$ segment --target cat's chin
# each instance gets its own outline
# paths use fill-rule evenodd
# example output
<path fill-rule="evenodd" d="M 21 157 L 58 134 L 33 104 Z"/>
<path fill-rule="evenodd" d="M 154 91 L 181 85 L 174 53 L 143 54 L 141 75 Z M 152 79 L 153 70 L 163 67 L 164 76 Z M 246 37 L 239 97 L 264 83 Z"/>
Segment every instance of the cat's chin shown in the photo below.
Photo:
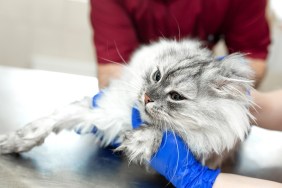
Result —
<path fill-rule="evenodd" d="M 143 122 L 145 122 L 149 124 L 152 124 L 152 119 L 150 115 L 149 115 L 147 111 L 146 113 L 146 110 L 143 106 L 138 108 L 142 121 Z"/>
<path fill-rule="evenodd" d="M 160 119 L 158 118 L 159 114 L 159 113 L 154 110 L 153 105 L 149 104 L 147 104 L 144 109 L 144 113 L 151 118 L 156 119 Z"/>
<path fill-rule="evenodd" d="M 156 113 L 153 109 L 152 111 L 152 106 L 149 104 L 145 105 L 147 106 L 143 105 L 139 105 L 138 107 L 142 121 L 147 123 L 149 124 L 153 124 L 154 120 L 160 120 L 159 115 L 160 114 Z"/>

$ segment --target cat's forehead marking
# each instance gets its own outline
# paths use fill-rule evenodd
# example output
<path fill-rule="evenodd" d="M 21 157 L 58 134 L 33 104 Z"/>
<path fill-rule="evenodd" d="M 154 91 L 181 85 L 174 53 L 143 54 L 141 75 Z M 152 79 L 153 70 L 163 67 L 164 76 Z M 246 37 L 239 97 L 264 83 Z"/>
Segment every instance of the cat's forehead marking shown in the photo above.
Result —
<path fill-rule="evenodd" d="M 156 56 L 158 60 L 162 61 L 167 59 L 170 58 L 176 57 L 179 56 L 179 52 L 177 52 L 174 48 L 171 48 L 167 49 L 160 51 L 159 55 L 158 52 L 156 55 L 158 56 Z"/>
<path fill-rule="evenodd" d="M 169 83 L 164 86 L 164 92 L 166 93 L 170 93 L 168 92 L 174 91 L 178 92 L 187 96 L 191 99 L 195 98 L 197 94 L 198 90 L 198 81 L 195 80 L 195 79 L 187 77 L 183 78 L 184 77 L 176 77 L 176 78 L 169 81 Z"/>
<path fill-rule="evenodd" d="M 163 80 L 171 81 L 171 80 L 177 83 L 185 80 L 192 77 L 193 78 L 197 77 L 196 76 L 201 74 L 203 66 L 201 62 L 195 61 L 189 57 L 185 57 L 187 58 L 182 59 L 175 63 L 176 62 L 173 62 L 169 64 L 164 64 L 163 67 Z"/>

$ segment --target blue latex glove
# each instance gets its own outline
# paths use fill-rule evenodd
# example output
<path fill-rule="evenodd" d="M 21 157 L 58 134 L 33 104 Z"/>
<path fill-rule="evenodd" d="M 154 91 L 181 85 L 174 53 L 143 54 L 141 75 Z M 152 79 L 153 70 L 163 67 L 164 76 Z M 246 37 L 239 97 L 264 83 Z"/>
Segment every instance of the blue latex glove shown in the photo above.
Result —
<path fill-rule="evenodd" d="M 168 179 L 173 185 L 179 188 L 186 187 L 194 187 L 209 188 L 213 186 L 215 180 L 220 172 L 220 170 L 213 170 L 201 165 L 194 157 L 189 149 L 180 137 L 176 135 L 174 136 L 172 132 L 167 132 L 163 137 L 162 142 L 158 151 L 152 158 L 150 163 L 153 168 Z"/>
<path fill-rule="evenodd" d="M 165 132 L 163 135 L 162 141 L 158 151 L 156 153 L 151 159 L 150 164 L 154 169 L 164 176 L 175 186 L 178 188 L 187 187 L 192 187 L 209 188 L 213 186 L 215 180 L 220 172 L 220 170 L 213 170 L 201 165 L 195 158 L 187 146 L 181 138 L 177 135 L 175 135 L 171 132 Z M 139 111 L 135 107 L 132 110 L 132 125 L 135 129 L 142 124 Z"/>

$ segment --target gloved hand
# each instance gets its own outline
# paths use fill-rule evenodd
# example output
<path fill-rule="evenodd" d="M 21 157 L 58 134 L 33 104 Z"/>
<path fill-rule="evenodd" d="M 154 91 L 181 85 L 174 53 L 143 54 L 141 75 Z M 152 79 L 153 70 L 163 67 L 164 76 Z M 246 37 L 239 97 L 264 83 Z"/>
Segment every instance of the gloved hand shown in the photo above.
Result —
<path fill-rule="evenodd" d="M 194 187 L 209 188 L 213 186 L 215 180 L 220 172 L 220 170 L 213 170 L 201 165 L 195 158 L 187 146 L 179 136 L 175 135 L 171 132 L 163 133 L 163 139 L 158 151 L 151 159 L 150 164 L 154 169 L 164 176 L 175 186 L 180 188 L 185 187 Z"/>
<path fill-rule="evenodd" d="M 171 132 L 165 132 L 163 135 L 162 141 L 159 149 L 149 162 L 151 166 L 168 180 L 175 186 L 179 188 L 186 187 L 195 187 L 208 188 L 212 187 L 215 180 L 220 172 L 220 170 L 213 170 L 201 165 L 194 157 L 192 153 L 182 139 L 177 135 Z M 133 128 L 136 128 L 142 124 L 139 111 L 135 107 L 132 110 L 132 124 Z"/>
<path fill-rule="evenodd" d="M 212 187 L 215 180 L 220 172 L 220 170 L 213 170 L 201 165 L 195 158 L 192 153 L 182 139 L 177 135 L 171 132 L 165 132 L 163 135 L 162 141 L 158 151 L 157 151 L 149 162 L 151 166 L 168 180 L 175 186 L 179 188 L 186 187 L 195 187 L 208 188 Z M 137 108 L 132 108 L 132 128 L 138 128 L 142 123 L 140 114 Z M 101 92 L 93 97 L 93 107 L 97 107 L 97 100 L 101 97 L 102 93 Z"/>

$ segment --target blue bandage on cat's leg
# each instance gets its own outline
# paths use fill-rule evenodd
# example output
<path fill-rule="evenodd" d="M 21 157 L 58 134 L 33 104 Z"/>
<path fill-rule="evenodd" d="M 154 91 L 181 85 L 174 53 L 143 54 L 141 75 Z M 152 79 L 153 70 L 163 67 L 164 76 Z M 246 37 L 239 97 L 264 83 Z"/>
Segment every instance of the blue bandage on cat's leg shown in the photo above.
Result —
<path fill-rule="evenodd" d="M 105 92 L 101 91 L 99 92 L 95 95 L 93 96 L 92 101 L 92 107 L 95 108 L 99 108 L 98 102 L 104 94 L 104 93 Z M 121 143 L 117 143 L 116 140 L 113 140 L 111 144 L 110 142 L 110 146 L 115 148 L 119 146 L 120 144 Z M 94 134 L 95 134 L 99 131 L 97 127 L 94 124 L 92 131 L 90 131 Z M 103 139 L 103 135 L 100 139 L 102 140 Z"/>
<path fill-rule="evenodd" d="M 104 94 L 104 93 L 105 92 L 101 91 L 99 92 L 95 95 L 93 96 L 92 101 L 92 107 L 95 108 L 99 108 L 98 102 Z M 116 148 L 120 145 L 120 141 L 119 143 L 118 138 L 114 139 L 109 145 L 110 148 Z M 102 134 L 104 133 L 99 132 L 99 130 L 94 124 L 92 131 L 90 131 L 94 134 L 97 134 L 98 133 L 104 135 Z M 100 139 L 103 140 L 103 136 L 101 136 Z"/>
<path fill-rule="evenodd" d="M 195 158 L 187 146 L 181 138 L 177 135 L 171 132 L 166 132 L 163 136 L 162 142 L 158 150 L 155 155 L 151 158 L 150 164 L 154 169 L 164 176 L 175 186 L 180 188 L 185 187 L 195 187 L 208 188 L 212 187 L 217 177 L 221 170 L 213 170 L 201 165 Z"/>
<path fill-rule="evenodd" d="M 99 99 L 103 96 L 104 92 L 102 91 L 98 92 L 97 94 L 93 96 L 92 103 L 93 108 L 98 107 L 98 103 L 97 103 Z"/>
<path fill-rule="evenodd" d="M 92 107 L 94 108 L 98 107 L 98 103 L 97 105 L 98 100 L 102 97 L 103 93 L 103 91 L 101 91 L 99 92 L 93 96 L 92 101 Z M 94 134 L 95 134 L 99 131 L 98 130 L 96 126 L 93 126 L 93 128 L 91 132 Z M 81 130 L 79 129 L 74 130 L 77 132 L 75 133 L 81 134 Z"/>
<path fill-rule="evenodd" d="M 101 91 L 99 92 L 93 96 L 92 101 L 92 106 L 93 108 L 97 108 L 98 106 L 97 101 L 98 103 L 98 101 L 103 95 L 103 91 Z M 98 132 L 98 128 L 95 126 L 93 126 L 93 128 L 91 132 L 91 133 L 96 134 Z M 81 134 L 81 129 L 76 129 L 75 131 L 77 134 Z"/>

